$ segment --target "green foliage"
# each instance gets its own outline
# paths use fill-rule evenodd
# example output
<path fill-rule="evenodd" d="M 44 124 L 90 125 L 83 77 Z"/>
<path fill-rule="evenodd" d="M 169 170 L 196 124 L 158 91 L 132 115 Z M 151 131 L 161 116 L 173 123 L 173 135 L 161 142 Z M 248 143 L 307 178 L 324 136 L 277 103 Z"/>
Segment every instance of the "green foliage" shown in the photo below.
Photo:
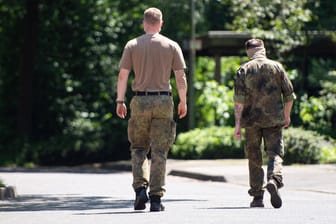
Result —
<path fill-rule="evenodd" d="M 320 59 L 312 59 L 309 68 L 309 75 L 307 78 L 307 85 L 306 87 L 309 91 L 309 95 L 314 95 L 316 96 L 320 94 L 319 91 L 323 88 L 328 87 L 323 83 L 328 82 L 332 82 L 336 81 L 336 74 L 335 76 L 336 69 L 334 60 L 331 59 L 329 60 L 318 58 Z M 325 90 L 329 91 L 328 89 Z M 335 90 L 334 92 L 331 93 L 335 93 Z"/>
<path fill-rule="evenodd" d="M 333 145 L 335 146 L 331 147 L 333 146 L 323 147 L 321 150 L 321 156 L 320 163 L 336 163 L 336 142 L 334 141 Z M 332 144 L 331 142 L 330 144 Z"/>
<path fill-rule="evenodd" d="M 200 129 L 198 128 L 178 135 L 174 146 L 171 153 L 173 158 L 182 159 L 209 159 L 232 158 L 245 158 L 243 141 L 235 141 L 233 137 L 234 128 L 228 127 L 214 127 Z M 283 136 L 285 151 L 284 163 L 287 164 L 297 163 L 306 164 L 310 164 L 330 162 L 336 162 L 336 144 L 335 140 L 330 138 L 328 139 L 316 132 L 304 130 L 300 128 L 290 128 L 283 131 Z M 265 155 L 265 162 L 267 158 Z"/>
<path fill-rule="evenodd" d="M 329 73 L 327 80 L 321 81 L 322 90 L 320 92 L 320 97 L 312 96 L 308 98 L 305 94 L 302 98 L 300 105 L 300 116 L 305 127 L 309 129 L 318 131 L 318 132 L 326 134 L 335 138 L 336 136 L 335 130 L 336 126 L 336 83 L 335 85 L 336 77 L 336 72 L 334 71 Z"/>
<path fill-rule="evenodd" d="M 215 121 L 221 125 L 229 125 L 227 124 L 233 125 L 234 121 L 233 114 L 233 91 L 228 89 L 225 85 L 220 85 L 215 81 L 208 81 L 208 82 L 196 84 L 199 89 L 201 93 L 196 102 L 196 107 L 200 109 L 197 110 L 198 116 L 204 118 L 199 120 L 198 127 L 205 127 L 215 125 Z"/>
<path fill-rule="evenodd" d="M 183 133 L 179 134 L 177 138 L 174 146 L 171 153 L 173 158 L 184 159 L 208 159 L 231 158 L 244 158 L 244 150 L 241 142 L 235 141 L 233 137 L 233 133 L 234 129 L 229 127 L 227 128 L 215 127 L 214 127 L 199 129 L 199 128 Z"/>
<path fill-rule="evenodd" d="M 335 141 L 331 139 L 328 140 L 323 136 L 318 133 L 313 131 L 309 131 L 298 128 L 290 128 L 284 131 L 283 135 L 285 147 L 285 154 L 284 163 L 287 164 L 297 163 L 308 164 L 312 164 L 319 163 L 327 161 L 335 161 L 336 157 L 334 157 L 336 148 Z M 325 156 L 332 156 L 328 158 Z"/>
<path fill-rule="evenodd" d="M 5 187 L 6 187 L 6 186 L 0 178 L 0 188 Z"/>
<path fill-rule="evenodd" d="M 197 127 L 208 127 L 214 125 L 234 126 L 234 122 L 233 109 L 234 111 L 233 98 L 233 82 L 236 71 L 241 62 L 241 58 L 233 57 L 223 58 L 221 61 L 222 72 L 219 78 L 221 80 L 214 80 L 214 71 L 215 63 L 213 59 L 205 57 L 198 58 L 198 63 L 194 85 L 196 91 L 197 99 L 195 104 L 196 108 L 196 113 Z"/>
<path fill-rule="evenodd" d="M 306 6 L 311 9 L 314 13 L 312 16 L 312 20 L 306 24 L 306 29 L 309 30 L 335 30 L 336 28 L 336 19 L 331 15 L 334 15 L 336 6 L 336 1 L 326 0 L 322 0 L 318 1 L 314 0 L 308 0 Z"/>
<path fill-rule="evenodd" d="M 60 0 L 56 1 L 12 0 L 0 0 L 0 164 L 7 165 L 18 164 L 22 165 L 37 164 L 72 164 L 97 161 L 124 159 L 129 158 L 127 135 L 127 122 L 116 117 L 114 103 L 119 61 L 124 46 L 129 39 L 144 33 L 141 22 L 144 9 L 151 6 L 158 7 L 163 11 L 164 26 L 161 32 L 183 45 L 190 37 L 190 0 L 133 0 L 129 1 L 117 0 L 86 0 L 76 1 Z M 309 29 L 316 30 L 335 30 L 335 18 L 332 14 L 336 1 L 314 1 L 310 0 L 290 1 L 256 1 L 250 2 L 243 0 L 201 0 L 195 2 L 196 35 L 212 30 L 252 31 L 253 36 L 272 40 L 273 45 L 268 49 L 273 55 L 278 54 L 307 41 L 300 31 Z M 335 81 L 330 78 L 335 69 L 333 60 L 312 60 L 308 68 L 310 74 L 301 74 L 302 58 L 283 58 L 285 64 L 293 63 L 290 73 L 294 84 L 300 95 L 308 94 L 298 99 L 303 103 L 295 103 L 293 116 L 297 124 L 335 137 Z M 215 62 L 210 58 L 198 58 L 194 84 L 196 99 L 196 126 L 200 128 L 216 125 L 233 125 L 233 109 L 232 94 L 233 80 L 236 70 L 247 58 L 230 57 L 221 59 L 221 74 L 219 78 L 214 76 Z M 28 117 L 32 129 L 30 133 L 23 136 L 18 132 L 18 115 L 27 112 L 19 109 L 22 103 L 18 95 L 22 92 L 31 97 L 28 105 L 32 107 Z M 29 4 L 38 2 L 38 20 L 36 36 L 29 39 L 27 12 Z M 33 59 L 32 80 L 25 80 L 22 60 L 27 57 Z M 31 85 L 32 92 L 22 90 L 20 84 L 23 80 Z M 180 121 L 179 130 L 187 130 L 187 118 Z M 130 100 L 132 92 L 128 89 L 126 98 Z M 25 46 L 33 47 L 30 52 L 25 50 Z M 331 33 L 331 39 L 335 41 L 335 34 Z M 327 156 L 333 151 L 326 151 Z"/>
<path fill-rule="evenodd" d="M 247 57 L 242 57 L 244 58 L 238 57 L 226 57 L 221 59 L 221 65 L 222 75 L 221 73 L 222 79 L 222 83 L 223 83 L 231 89 L 233 89 L 234 85 L 234 81 L 238 68 L 244 63 L 248 61 Z"/>
<path fill-rule="evenodd" d="M 280 1 L 267 1 L 263 0 L 250 2 L 243 0 L 232 1 L 232 7 L 231 12 L 234 18 L 232 22 L 229 26 L 229 29 L 252 32 L 253 36 L 270 40 L 277 40 L 274 44 L 277 51 L 276 53 L 284 52 L 295 46 L 299 45 L 305 41 L 305 36 L 301 34 L 297 31 L 301 31 L 306 23 L 312 20 L 312 10 L 306 7 L 308 0 L 290 1 L 292 0 Z"/>
<path fill-rule="evenodd" d="M 96 1 L 43 1 L 39 2 L 39 28 L 38 43 L 35 55 L 31 55 L 35 60 L 32 97 L 32 132 L 30 136 L 18 137 L 16 127 L 18 101 L 17 97 L 19 66 L 14 63 L 8 63 L 6 58 L 16 62 L 20 62 L 22 44 L 24 31 L 20 24 L 26 12 L 25 2 L 20 1 L 4 4 L 0 9 L 0 13 L 7 15 L 1 16 L 0 23 L 0 28 L 6 28 L 1 36 L 0 55 L 1 59 L 0 66 L 1 88 L 0 92 L 1 100 L 0 111 L 2 115 L 0 121 L 1 139 L 2 145 L 0 149 L 7 161 L 0 161 L 4 164 L 11 163 L 24 164 L 26 160 L 41 164 L 49 163 L 56 164 L 71 164 L 99 159 L 110 159 L 127 158 L 128 150 L 119 151 L 119 146 L 127 147 L 127 138 L 114 133 L 113 128 L 126 131 L 125 123 L 115 123 L 111 110 L 114 110 L 115 84 L 117 79 L 118 63 L 123 46 L 119 44 L 127 31 L 127 22 L 123 21 L 118 10 L 119 2 L 106 0 Z M 140 22 L 137 30 L 141 29 Z"/>
<path fill-rule="evenodd" d="M 314 129 L 319 129 L 317 128 L 325 127 L 326 123 L 323 118 L 324 116 L 325 106 L 321 99 L 316 97 L 310 97 L 308 101 L 307 95 L 304 95 L 301 100 L 301 102 L 300 107 L 301 105 L 300 117 L 302 118 L 303 122 L 309 124 L 310 127 Z"/>

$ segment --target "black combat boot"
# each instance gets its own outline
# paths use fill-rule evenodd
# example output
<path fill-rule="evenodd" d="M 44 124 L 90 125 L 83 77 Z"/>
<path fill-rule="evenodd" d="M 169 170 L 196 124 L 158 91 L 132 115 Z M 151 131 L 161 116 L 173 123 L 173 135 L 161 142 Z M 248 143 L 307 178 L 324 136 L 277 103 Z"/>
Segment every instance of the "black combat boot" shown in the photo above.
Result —
<path fill-rule="evenodd" d="M 264 207 L 263 198 L 263 196 L 256 196 L 253 198 L 253 200 L 250 204 L 251 209 L 253 207 Z"/>
<path fill-rule="evenodd" d="M 144 187 L 140 187 L 142 188 L 138 188 L 135 190 L 136 196 L 134 204 L 134 210 L 144 210 L 146 207 L 145 203 L 148 201 L 148 197 L 147 195 L 146 188 Z"/>
<path fill-rule="evenodd" d="M 278 187 L 276 181 L 272 179 L 270 180 L 269 180 L 266 186 L 267 191 L 270 193 L 271 197 L 271 203 L 274 208 L 280 208 L 282 205 L 282 200 L 278 191 Z"/>
<path fill-rule="evenodd" d="M 151 203 L 150 207 L 150 211 L 154 212 L 163 211 L 164 211 L 165 208 L 161 202 L 161 197 L 157 195 L 153 195 L 151 196 L 150 197 L 150 203 Z"/>

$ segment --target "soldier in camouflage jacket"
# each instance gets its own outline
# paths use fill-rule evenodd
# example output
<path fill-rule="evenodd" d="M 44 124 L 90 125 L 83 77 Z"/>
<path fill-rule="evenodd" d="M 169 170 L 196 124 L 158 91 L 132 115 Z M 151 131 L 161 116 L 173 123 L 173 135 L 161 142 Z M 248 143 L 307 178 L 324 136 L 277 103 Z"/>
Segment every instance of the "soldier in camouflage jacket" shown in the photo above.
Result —
<path fill-rule="evenodd" d="M 266 57 L 266 52 L 263 41 L 258 39 L 251 39 L 246 42 L 246 46 L 247 54 L 250 60 L 238 69 L 235 81 L 235 93 L 234 97 L 235 105 L 235 130 L 234 135 L 236 140 L 240 140 L 242 136 L 241 128 L 245 128 L 245 148 L 249 163 L 249 178 L 250 185 L 249 194 L 254 198 L 250 205 L 252 207 L 264 207 L 263 201 L 264 187 L 264 172 L 262 166 L 262 158 L 261 145 L 263 140 L 264 148 L 268 157 L 266 189 L 270 192 L 272 205 L 276 208 L 280 208 L 282 204 L 282 200 L 278 191 L 283 185 L 282 165 L 284 153 L 284 149 L 282 135 L 282 128 L 290 126 L 290 114 L 295 96 L 292 84 L 287 75 L 282 65 L 278 62 L 271 60 Z"/>

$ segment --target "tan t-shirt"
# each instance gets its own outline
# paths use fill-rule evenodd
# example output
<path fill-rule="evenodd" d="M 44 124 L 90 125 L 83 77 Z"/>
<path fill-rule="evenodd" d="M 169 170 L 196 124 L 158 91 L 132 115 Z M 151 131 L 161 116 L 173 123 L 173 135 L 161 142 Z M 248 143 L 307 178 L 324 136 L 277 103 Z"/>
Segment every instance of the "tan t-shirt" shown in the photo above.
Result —
<path fill-rule="evenodd" d="M 145 34 L 129 41 L 126 45 L 120 62 L 120 68 L 131 70 L 134 69 L 135 77 L 132 86 L 132 91 L 171 91 L 170 78 L 172 70 L 182 70 L 186 68 L 185 63 L 181 49 L 177 43 L 158 33 L 156 34 Z"/>

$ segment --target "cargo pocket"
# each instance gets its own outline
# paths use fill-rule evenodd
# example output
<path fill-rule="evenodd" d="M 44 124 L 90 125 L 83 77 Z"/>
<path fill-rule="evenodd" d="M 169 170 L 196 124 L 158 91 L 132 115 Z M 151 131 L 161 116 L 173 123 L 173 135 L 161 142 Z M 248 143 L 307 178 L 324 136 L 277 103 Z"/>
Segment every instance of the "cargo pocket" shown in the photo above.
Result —
<path fill-rule="evenodd" d="M 176 136 L 176 123 L 173 119 L 170 123 L 170 131 L 171 131 L 168 143 L 170 147 L 174 144 Z"/>
<path fill-rule="evenodd" d="M 149 132 L 148 123 L 146 119 L 142 119 L 138 117 L 134 118 L 131 118 L 128 123 L 128 139 L 131 144 L 131 147 L 138 147 L 145 148 L 149 146 Z"/>
<path fill-rule="evenodd" d="M 131 144 L 134 142 L 134 135 L 135 123 L 133 119 L 131 119 L 133 118 L 129 119 L 128 124 L 128 130 L 127 128 L 128 135 L 128 139 Z"/>

